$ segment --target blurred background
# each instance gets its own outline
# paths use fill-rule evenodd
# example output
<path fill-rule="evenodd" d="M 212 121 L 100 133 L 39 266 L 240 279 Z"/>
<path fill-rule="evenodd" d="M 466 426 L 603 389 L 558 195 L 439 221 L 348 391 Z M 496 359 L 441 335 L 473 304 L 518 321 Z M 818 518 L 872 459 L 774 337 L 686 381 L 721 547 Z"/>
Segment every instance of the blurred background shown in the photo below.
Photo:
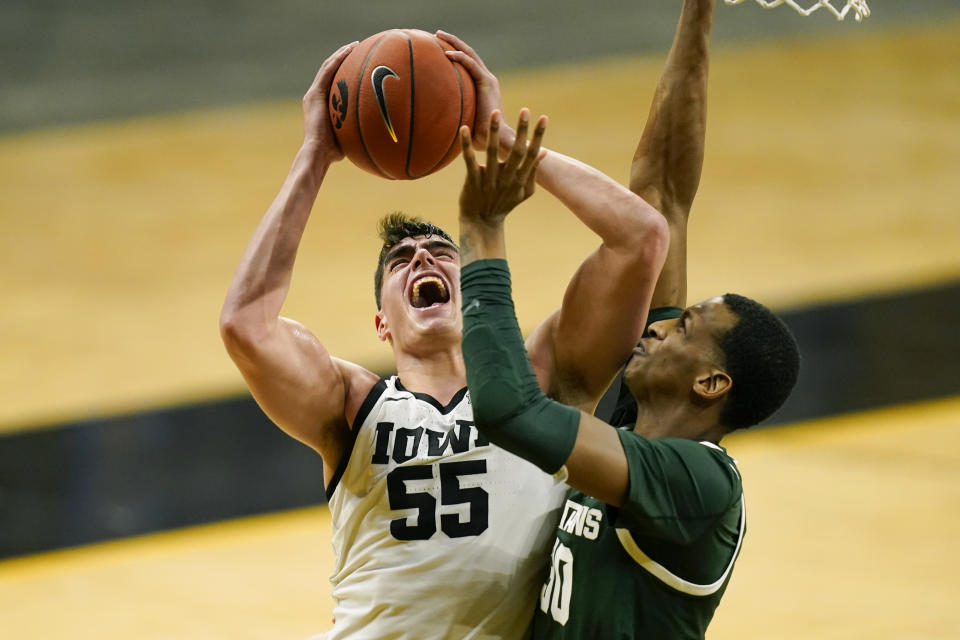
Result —
<path fill-rule="evenodd" d="M 247 240 L 286 174 L 301 139 L 300 99 L 324 58 L 337 46 L 391 27 L 442 28 L 465 38 L 500 77 L 507 114 L 526 106 L 551 118 L 547 145 L 594 165 L 624 183 L 658 75 L 675 29 L 681 1 L 579 3 L 562 0 L 459 2 L 183 0 L 149 3 L 5 0 L 0 6 L 0 418 L 0 626 L 13 638 L 302 638 L 329 626 L 331 548 L 319 457 L 273 428 L 252 401 L 218 339 L 218 309 Z M 960 453 L 960 6 L 953 0 L 901 3 L 873 0 L 868 20 L 838 22 L 824 10 L 804 19 L 786 7 L 767 11 L 752 3 L 717 7 L 712 57 L 706 162 L 690 225 L 690 301 L 733 290 L 757 298 L 781 312 L 800 340 L 805 363 L 796 393 L 768 424 L 724 441 L 744 472 L 751 532 L 709 637 L 959 638 Z M 374 222 L 384 213 L 399 208 L 455 230 L 460 163 L 407 184 L 377 179 L 343 162 L 330 170 L 305 236 L 285 314 L 304 322 L 339 356 L 390 374 L 392 355 L 374 336 L 372 276 L 378 248 Z M 564 285 L 596 241 L 548 194 L 538 194 L 510 218 L 508 240 L 521 325 L 527 332 L 560 303 Z"/>

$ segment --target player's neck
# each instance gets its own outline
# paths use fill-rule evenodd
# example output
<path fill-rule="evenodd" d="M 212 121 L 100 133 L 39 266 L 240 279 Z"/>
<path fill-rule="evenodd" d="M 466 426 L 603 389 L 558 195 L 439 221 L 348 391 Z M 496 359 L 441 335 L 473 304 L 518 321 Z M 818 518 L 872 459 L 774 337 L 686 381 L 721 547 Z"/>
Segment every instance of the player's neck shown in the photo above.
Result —
<path fill-rule="evenodd" d="M 654 403 L 638 403 L 638 416 L 634 431 L 648 438 L 671 437 L 718 443 L 726 431 L 719 423 L 716 407 L 706 408 L 687 403 L 681 403 L 658 405 Z"/>
<path fill-rule="evenodd" d="M 396 353 L 397 374 L 405 389 L 410 391 L 428 394 L 442 404 L 447 404 L 459 390 L 466 386 L 466 374 L 461 350 L 458 344 L 456 349 L 448 349 L 427 354 Z"/>

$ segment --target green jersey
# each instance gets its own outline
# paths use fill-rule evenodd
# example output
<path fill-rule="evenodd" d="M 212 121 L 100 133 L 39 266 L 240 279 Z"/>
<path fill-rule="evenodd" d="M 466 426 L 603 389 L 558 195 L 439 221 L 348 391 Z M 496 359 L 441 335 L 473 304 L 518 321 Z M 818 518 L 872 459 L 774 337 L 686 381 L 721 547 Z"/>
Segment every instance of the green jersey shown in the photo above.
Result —
<path fill-rule="evenodd" d="M 733 459 L 718 445 L 674 438 L 647 439 L 625 428 L 618 432 L 629 463 L 629 491 L 624 504 L 618 509 L 573 489 L 569 492 L 552 550 L 550 574 L 543 588 L 532 625 L 532 639 L 702 639 L 725 589 L 746 529 L 740 477 Z"/>

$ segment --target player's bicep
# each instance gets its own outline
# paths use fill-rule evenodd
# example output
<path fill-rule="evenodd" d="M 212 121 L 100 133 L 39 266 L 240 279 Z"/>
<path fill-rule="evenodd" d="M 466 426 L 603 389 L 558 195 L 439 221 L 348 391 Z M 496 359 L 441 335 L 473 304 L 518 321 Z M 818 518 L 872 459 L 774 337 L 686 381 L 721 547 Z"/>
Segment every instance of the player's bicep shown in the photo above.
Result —
<path fill-rule="evenodd" d="M 274 330 L 243 350 L 230 350 L 232 356 L 260 407 L 285 432 L 322 453 L 327 434 L 325 430 L 343 422 L 345 402 L 345 383 L 342 368 L 315 336 L 300 324 L 290 319 L 280 318 Z"/>
<path fill-rule="evenodd" d="M 568 476 L 567 481 L 569 485 L 584 493 L 614 506 L 621 505 L 627 494 L 629 483 L 629 471 L 627 459 L 615 429 L 591 415 L 581 412 L 580 422 L 574 447 L 565 464 Z"/>
<path fill-rule="evenodd" d="M 601 246 L 588 257 L 578 269 L 565 292 L 563 303 L 554 325 L 552 345 L 557 379 L 582 387 L 576 390 L 596 400 L 601 394 L 640 338 L 661 262 L 660 247 L 637 247 L 635 255 Z"/>
<path fill-rule="evenodd" d="M 617 436 L 621 442 L 629 463 L 628 490 L 618 516 L 618 526 L 625 526 L 644 534 L 682 544 L 695 540 L 715 523 L 739 497 L 741 488 L 738 472 L 725 456 L 715 454 L 708 445 L 691 440 L 667 438 L 649 440 L 633 432 L 617 430 Z"/>

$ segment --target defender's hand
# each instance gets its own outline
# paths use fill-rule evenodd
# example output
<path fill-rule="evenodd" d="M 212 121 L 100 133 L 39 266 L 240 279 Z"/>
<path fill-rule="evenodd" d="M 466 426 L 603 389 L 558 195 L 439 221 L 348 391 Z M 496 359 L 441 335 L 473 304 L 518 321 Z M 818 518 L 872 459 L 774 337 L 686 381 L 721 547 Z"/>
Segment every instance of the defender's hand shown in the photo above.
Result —
<path fill-rule="evenodd" d="M 470 130 L 463 126 L 460 131 L 463 155 L 467 170 L 465 182 L 460 197 L 460 221 L 488 228 L 499 228 L 507 214 L 534 192 L 536 172 L 539 163 L 546 153 L 541 147 L 547 120 L 546 115 L 539 118 L 532 138 L 528 144 L 529 110 L 523 109 L 520 115 L 515 141 L 505 162 L 501 162 L 498 157 L 498 140 L 500 124 L 500 112 L 495 110 L 490 114 L 486 166 L 482 166 L 477 163 L 471 144 Z"/>

